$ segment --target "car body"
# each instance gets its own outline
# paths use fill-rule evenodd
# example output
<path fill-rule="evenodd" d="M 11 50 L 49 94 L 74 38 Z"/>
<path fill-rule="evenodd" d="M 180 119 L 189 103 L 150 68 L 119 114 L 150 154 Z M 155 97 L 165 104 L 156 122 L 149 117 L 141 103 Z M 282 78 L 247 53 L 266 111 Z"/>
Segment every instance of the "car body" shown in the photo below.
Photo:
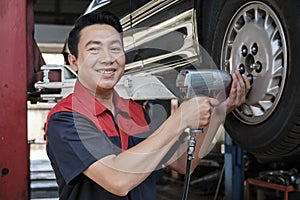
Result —
<path fill-rule="evenodd" d="M 254 1 L 242 0 L 112 0 L 97 1 L 93 0 L 86 12 L 95 8 L 111 11 L 119 17 L 124 31 L 123 35 L 127 61 L 125 72 L 125 79 L 129 80 L 133 77 L 150 75 L 158 78 L 177 97 L 178 89 L 174 82 L 179 72 L 184 69 L 197 69 L 212 68 L 221 69 L 231 73 L 236 69 L 252 78 L 253 82 L 251 90 L 248 95 L 245 103 L 230 114 L 226 119 L 225 128 L 235 142 L 249 152 L 260 158 L 280 158 L 298 155 L 300 151 L 300 91 L 298 74 L 300 63 L 298 57 L 300 50 L 300 43 L 298 35 L 300 31 L 300 1 L 294 0 L 283 1 L 279 0 L 258 0 Z M 123 80 L 123 84 L 128 85 L 129 81 Z M 159 99 L 159 95 L 151 98 Z"/>
<path fill-rule="evenodd" d="M 235 70 L 239 70 L 249 76 L 253 77 L 252 89 L 248 95 L 246 103 L 234 111 L 227 119 L 225 125 L 226 129 L 236 143 L 248 151 L 262 157 L 282 157 L 299 154 L 300 135 L 297 121 L 300 89 L 297 76 L 299 63 L 297 56 L 299 52 L 299 38 L 294 34 L 300 31 L 299 18 L 299 1 L 291 0 L 283 2 L 279 0 L 271 0 L 249 1 L 242 0 L 204 1 L 179 1 L 131 1 L 131 11 L 130 15 L 123 16 L 121 21 L 125 31 L 132 33 L 126 39 L 128 46 L 125 46 L 129 59 L 127 64 L 126 73 L 148 73 L 162 75 L 173 70 L 178 71 L 182 69 L 193 67 L 199 68 L 206 67 L 213 68 L 212 59 L 218 68 L 231 72 Z"/>

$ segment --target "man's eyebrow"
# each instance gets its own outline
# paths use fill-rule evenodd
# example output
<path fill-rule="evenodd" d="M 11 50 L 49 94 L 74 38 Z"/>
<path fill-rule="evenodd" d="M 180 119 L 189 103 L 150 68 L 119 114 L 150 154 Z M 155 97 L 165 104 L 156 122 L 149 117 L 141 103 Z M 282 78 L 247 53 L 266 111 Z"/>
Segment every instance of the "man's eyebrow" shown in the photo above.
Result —
<path fill-rule="evenodd" d="M 99 41 L 91 40 L 90 41 L 86 43 L 85 47 L 90 46 L 88 45 L 94 44 L 98 45 L 103 44 Z"/>
<path fill-rule="evenodd" d="M 90 41 L 86 43 L 85 47 L 86 47 L 92 44 L 100 45 L 103 43 L 101 41 L 91 40 Z M 108 42 L 111 44 L 122 44 L 122 42 L 120 40 L 116 39 Z"/>
<path fill-rule="evenodd" d="M 115 40 L 110 41 L 110 44 L 115 44 L 116 43 L 121 44 L 121 41 L 117 39 Z"/>

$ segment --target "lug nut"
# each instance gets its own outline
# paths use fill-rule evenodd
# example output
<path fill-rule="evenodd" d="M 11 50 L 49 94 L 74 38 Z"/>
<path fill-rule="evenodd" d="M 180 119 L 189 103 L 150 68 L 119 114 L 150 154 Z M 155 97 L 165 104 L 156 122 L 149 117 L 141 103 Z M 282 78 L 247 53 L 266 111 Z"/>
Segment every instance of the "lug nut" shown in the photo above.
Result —
<path fill-rule="evenodd" d="M 246 57 L 248 53 L 248 50 L 246 46 L 244 45 L 243 44 L 241 51 L 241 52 L 244 58 L 245 57 Z"/>
<path fill-rule="evenodd" d="M 240 74 L 244 74 L 245 72 L 245 65 L 244 64 L 240 64 L 239 69 Z"/>
<path fill-rule="evenodd" d="M 250 85 L 252 85 L 254 80 L 253 75 L 252 74 L 248 74 L 247 77 L 250 83 Z"/>
<path fill-rule="evenodd" d="M 253 70 L 254 70 L 258 73 L 260 73 L 262 70 L 262 64 L 258 61 L 255 63 L 251 64 L 250 68 Z"/>
<path fill-rule="evenodd" d="M 256 63 L 255 70 L 258 74 L 259 73 L 262 71 L 262 66 L 261 62 L 257 61 Z"/>
<path fill-rule="evenodd" d="M 256 55 L 258 51 L 258 48 L 257 43 L 256 44 L 255 42 L 251 48 L 251 53 L 254 55 Z"/>

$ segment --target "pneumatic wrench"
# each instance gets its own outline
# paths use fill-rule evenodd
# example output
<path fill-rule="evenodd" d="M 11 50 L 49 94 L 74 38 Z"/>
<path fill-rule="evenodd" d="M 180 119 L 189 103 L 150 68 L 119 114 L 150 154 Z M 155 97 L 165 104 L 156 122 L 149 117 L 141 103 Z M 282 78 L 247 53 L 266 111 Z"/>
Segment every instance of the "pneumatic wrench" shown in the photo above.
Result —
<path fill-rule="evenodd" d="M 191 98 L 197 96 L 206 96 L 215 97 L 222 92 L 226 98 L 229 93 L 231 86 L 232 79 L 231 75 L 224 71 L 208 69 L 209 70 L 182 70 L 178 75 L 176 81 L 176 88 L 177 86 L 182 94 L 181 99 L 186 99 Z M 187 160 L 185 180 L 184 189 L 182 200 L 186 200 L 187 198 L 190 180 L 190 173 L 191 163 L 195 149 L 196 142 L 195 138 L 196 134 L 203 133 L 203 129 L 202 128 L 198 129 L 189 131 L 189 136 L 187 156 Z"/>

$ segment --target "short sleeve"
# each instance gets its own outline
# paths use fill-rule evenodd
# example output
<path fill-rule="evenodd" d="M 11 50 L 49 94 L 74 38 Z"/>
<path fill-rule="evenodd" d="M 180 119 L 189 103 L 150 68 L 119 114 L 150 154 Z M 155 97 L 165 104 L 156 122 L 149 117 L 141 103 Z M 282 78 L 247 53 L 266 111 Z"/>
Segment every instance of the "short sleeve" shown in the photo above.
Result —
<path fill-rule="evenodd" d="M 46 134 L 48 138 L 47 149 L 50 160 L 56 165 L 66 182 L 69 183 L 79 175 L 92 164 L 98 160 L 108 155 L 118 154 L 122 151 L 118 147 L 111 142 L 105 132 L 98 130 L 91 120 L 80 114 L 69 112 L 59 112 L 52 115 L 49 120 Z"/>

